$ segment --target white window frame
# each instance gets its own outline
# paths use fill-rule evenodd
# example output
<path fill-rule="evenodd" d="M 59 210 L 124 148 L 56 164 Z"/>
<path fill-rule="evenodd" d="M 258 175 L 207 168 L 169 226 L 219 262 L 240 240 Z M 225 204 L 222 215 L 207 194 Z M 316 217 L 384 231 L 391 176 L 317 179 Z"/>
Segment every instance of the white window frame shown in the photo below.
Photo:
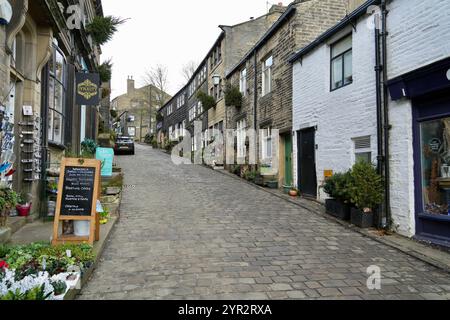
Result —
<path fill-rule="evenodd" d="M 273 60 L 273 56 L 271 55 L 264 59 L 262 66 L 262 96 L 264 96 L 268 94 L 272 91 L 272 74 Z M 268 78 L 268 83 L 266 83 L 266 78 Z"/>
<path fill-rule="evenodd" d="M 245 145 L 246 137 L 246 121 L 247 120 L 243 119 L 237 122 L 237 132 L 236 130 L 237 136 L 237 157 L 240 158 L 244 158 L 246 155 L 246 149 Z"/>
<path fill-rule="evenodd" d="M 358 137 L 352 138 L 353 146 L 353 163 L 357 163 L 357 155 L 368 154 L 370 155 L 369 159 L 371 164 L 372 162 L 373 151 L 371 147 L 372 145 L 372 137 L 370 136 L 360 136 L 362 137 Z M 358 140 L 362 140 L 363 139 L 368 139 L 368 146 L 364 148 L 358 148 L 357 145 Z"/>
<path fill-rule="evenodd" d="M 265 160 L 272 159 L 272 151 L 273 153 L 272 147 L 272 143 L 273 139 L 272 134 L 272 128 L 268 127 L 270 128 L 267 128 L 261 129 L 262 133 L 262 144 L 261 142 L 262 148 L 262 159 Z"/>
<path fill-rule="evenodd" d="M 240 92 L 244 95 L 246 95 L 247 87 L 247 70 L 245 67 L 240 73 Z"/>

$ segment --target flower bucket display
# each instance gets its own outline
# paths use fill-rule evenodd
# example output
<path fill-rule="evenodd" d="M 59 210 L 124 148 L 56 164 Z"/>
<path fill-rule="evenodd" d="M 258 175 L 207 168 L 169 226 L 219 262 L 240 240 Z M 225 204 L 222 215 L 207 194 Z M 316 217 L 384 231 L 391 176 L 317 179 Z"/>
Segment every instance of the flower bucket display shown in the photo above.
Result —
<path fill-rule="evenodd" d="M 16 208 L 18 215 L 18 216 L 23 217 L 28 217 L 30 215 L 31 209 L 31 204 L 27 204 L 23 205 L 17 205 Z"/>

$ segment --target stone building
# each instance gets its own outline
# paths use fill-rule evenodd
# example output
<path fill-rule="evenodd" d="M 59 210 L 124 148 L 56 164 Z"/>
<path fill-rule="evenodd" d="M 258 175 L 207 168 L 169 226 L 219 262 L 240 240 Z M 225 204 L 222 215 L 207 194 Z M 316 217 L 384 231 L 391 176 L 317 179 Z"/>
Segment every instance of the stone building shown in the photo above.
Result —
<path fill-rule="evenodd" d="M 248 160 L 245 130 L 252 129 L 259 131 L 259 140 L 255 142 L 257 146 L 258 164 L 264 164 L 264 174 L 268 175 L 267 179 L 278 182 L 279 187 L 286 185 L 290 186 L 294 183 L 292 168 L 292 68 L 288 59 L 294 52 L 314 40 L 317 36 L 343 18 L 359 1 L 323 0 L 298 0 L 292 2 L 274 24 L 227 74 L 227 78 L 231 85 L 239 88 L 243 96 L 242 107 L 231 106 L 226 109 L 227 128 L 237 130 L 239 134 L 236 156 Z M 272 135 L 272 129 L 280 130 L 277 136 Z"/>
<path fill-rule="evenodd" d="M 155 134 L 157 125 L 156 116 L 157 110 L 159 110 L 161 106 L 159 101 L 165 101 L 170 100 L 171 96 L 152 85 L 146 85 L 136 89 L 135 81 L 131 75 L 127 80 L 127 93 L 121 95 L 113 99 L 111 103 L 111 108 L 117 112 L 119 117 L 122 115 L 120 123 L 122 123 L 121 127 L 118 130 L 120 134 L 134 137 L 138 141 L 144 141 L 145 137 L 148 133 Z"/>
<path fill-rule="evenodd" d="M 331 28 L 293 56 L 293 113 L 295 184 L 301 188 L 303 184 L 311 185 L 307 192 L 323 201 L 327 198 L 320 187 L 324 181 L 324 171 L 342 172 L 348 170 L 359 158 L 377 164 L 387 183 L 381 218 L 377 223 L 381 227 L 387 226 L 402 235 L 450 247 L 450 221 L 449 216 L 450 194 L 450 99 L 450 47 L 442 44 L 450 44 L 450 22 L 447 17 L 450 10 L 450 2 L 441 0 L 432 0 L 425 2 L 418 0 L 401 0 L 383 1 L 371 0 L 366 2 L 345 19 Z M 386 7 L 387 30 L 376 30 L 374 21 L 378 21 L 383 14 L 383 3 Z M 379 83 L 376 73 L 381 71 Z M 386 46 L 382 46 L 384 34 Z M 377 102 L 377 90 L 381 99 Z M 380 54 L 377 60 L 377 49 Z"/>
<path fill-rule="evenodd" d="M 79 106 L 75 104 L 75 93 L 74 89 L 76 72 L 95 72 L 100 58 L 100 47 L 94 43 L 91 36 L 86 33 L 85 26 L 97 15 L 103 16 L 101 0 L 85 1 L 85 5 L 81 12 L 85 18 L 81 22 L 80 29 L 69 29 L 67 21 L 70 16 L 65 9 L 73 2 L 67 1 L 43 0 L 9 0 L 13 10 L 12 20 L 5 26 L 0 26 L 0 40 L 3 44 L 0 48 L 0 76 L 1 110 L 3 114 L 2 131 L 2 156 L 9 153 L 15 155 L 9 159 L 13 164 L 14 174 L 8 177 L 2 176 L 2 185 L 12 185 L 13 189 L 25 195 L 33 202 L 32 210 L 33 216 L 46 215 L 45 193 L 48 169 L 59 168 L 60 159 L 66 154 L 79 154 L 82 141 L 86 138 L 96 139 L 98 122 L 98 107 Z"/>

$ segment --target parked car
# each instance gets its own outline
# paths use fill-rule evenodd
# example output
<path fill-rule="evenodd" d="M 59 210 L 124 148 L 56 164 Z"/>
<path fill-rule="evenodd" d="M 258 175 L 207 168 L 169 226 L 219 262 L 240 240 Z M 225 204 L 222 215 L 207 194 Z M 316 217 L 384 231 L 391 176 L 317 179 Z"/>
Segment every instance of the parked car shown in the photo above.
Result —
<path fill-rule="evenodd" d="M 118 136 L 116 140 L 114 147 L 114 150 L 115 154 L 127 153 L 128 154 L 134 155 L 135 153 L 135 147 L 133 138 L 126 136 Z"/>

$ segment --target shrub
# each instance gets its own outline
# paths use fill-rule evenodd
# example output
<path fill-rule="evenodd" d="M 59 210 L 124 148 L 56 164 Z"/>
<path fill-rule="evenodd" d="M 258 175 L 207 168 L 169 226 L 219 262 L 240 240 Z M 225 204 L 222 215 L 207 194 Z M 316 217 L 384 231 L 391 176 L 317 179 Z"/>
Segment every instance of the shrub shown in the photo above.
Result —
<path fill-rule="evenodd" d="M 111 59 L 110 59 L 100 64 L 97 68 L 97 70 L 99 74 L 101 82 L 108 82 L 111 80 L 112 74 L 112 64 Z"/>
<path fill-rule="evenodd" d="M 202 103 L 203 109 L 205 111 L 215 107 L 217 103 L 213 97 L 205 93 L 206 92 L 199 91 L 197 95 L 198 100 Z"/>
<path fill-rule="evenodd" d="M 350 189 L 351 201 L 357 208 L 366 212 L 370 212 L 382 203 L 384 194 L 383 178 L 377 173 L 375 168 L 372 164 L 362 161 L 360 161 L 354 165 L 351 171 L 351 182 Z"/>
<path fill-rule="evenodd" d="M 225 105 L 228 106 L 234 106 L 238 108 L 242 107 L 242 102 L 243 96 L 239 88 L 228 83 L 226 86 L 225 91 Z"/>
<path fill-rule="evenodd" d="M 352 172 L 348 171 L 344 173 L 337 173 L 325 181 L 324 190 L 330 197 L 345 203 L 351 203 L 351 188 L 352 178 L 351 173 Z"/>
<path fill-rule="evenodd" d="M 93 158 L 96 152 L 96 150 L 98 146 L 96 142 L 94 140 L 90 139 L 87 139 L 82 142 L 81 147 L 82 156 L 88 158 Z"/>
<path fill-rule="evenodd" d="M 244 173 L 244 179 L 246 179 L 248 181 L 254 181 L 258 173 L 256 173 L 258 172 L 253 170 L 249 170 Z"/>
<path fill-rule="evenodd" d="M 126 20 L 111 16 L 101 17 L 103 16 L 95 16 L 91 23 L 86 26 L 86 30 L 92 37 L 95 43 L 99 45 L 102 45 L 111 40 L 115 32 L 117 32 L 117 27 L 125 22 Z"/>

